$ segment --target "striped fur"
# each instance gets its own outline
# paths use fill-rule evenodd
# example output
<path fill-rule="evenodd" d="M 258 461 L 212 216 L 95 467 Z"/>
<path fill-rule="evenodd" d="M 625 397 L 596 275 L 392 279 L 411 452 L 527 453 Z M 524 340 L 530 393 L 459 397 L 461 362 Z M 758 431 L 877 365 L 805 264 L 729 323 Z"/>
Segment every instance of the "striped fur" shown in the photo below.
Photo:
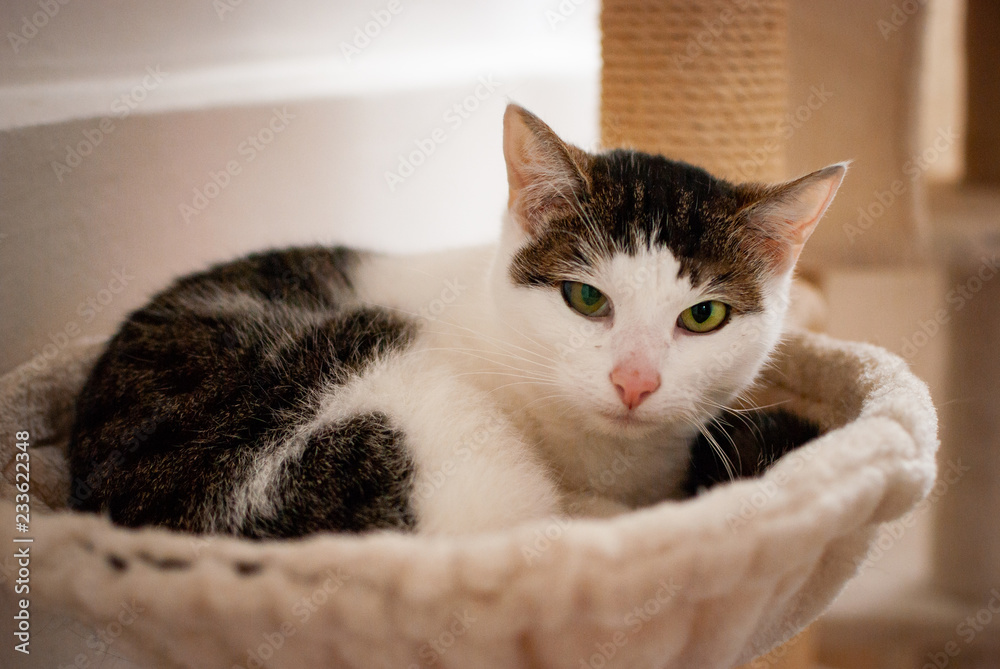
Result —
<path fill-rule="evenodd" d="M 780 340 L 792 269 L 802 246 L 833 197 L 846 168 L 838 164 L 784 185 L 730 184 L 690 165 L 632 151 L 590 154 L 564 143 L 540 120 L 513 104 L 505 114 L 504 147 L 511 197 L 498 245 L 408 258 L 341 249 L 301 248 L 255 254 L 181 279 L 128 318 L 100 358 L 79 398 L 70 449 L 72 508 L 106 513 L 121 525 L 160 525 L 193 532 L 225 532 L 254 538 L 287 537 L 323 531 L 393 530 L 450 533 L 490 530 L 557 513 L 603 515 L 686 494 L 727 474 L 753 475 L 755 466 L 732 472 L 724 459 L 741 456 L 765 466 L 783 450 L 760 448 L 754 441 L 768 425 L 805 439 L 810 429 L 785 418 L 758 417 L 728 435 L 739 441 L 724 449 L 721 414 L 748 389 Z M 593 285 L 614 305 L 605 317 L 589 318 L 569 306 L 560 287 L 565 281 Z M 680 326 L 680 313 L 711 300 L 727 303 L 730 316 L 715 332 L 696 336 Z M 639 404 L 623 398 L 622 368 L 659 380 Z"/>

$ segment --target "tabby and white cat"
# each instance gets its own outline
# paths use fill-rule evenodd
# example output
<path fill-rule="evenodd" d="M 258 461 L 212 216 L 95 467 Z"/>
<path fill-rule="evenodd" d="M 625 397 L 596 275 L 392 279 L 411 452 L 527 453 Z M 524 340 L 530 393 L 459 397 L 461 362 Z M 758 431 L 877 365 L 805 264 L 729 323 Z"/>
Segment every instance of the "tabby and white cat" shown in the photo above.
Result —
<path fill-rule="evenodd" d="M 746 475 L 813 433 L 792 417 L 755 414 L 725 431 L 718 417 L 754 380 L 780 339 L 793 269 L 801 249 L 840 186 L 847 165 L 836 164 L 783 185 L 731 184 L 685 163 L 623 149 L 593 155 L 565 143 L 537 117 L 512 104 L 503 117 L 509 200 L 498 245 L 417 257 L 398 257 L 338 248 L 302 248 L 256 254 L 182 279 L 128 318 L 97 364 L 80 396 L 71 445 L 71 507 L 104 512 L 124 525 L 158 524 L 196 532 L 228 532 L 253 537 L 285 537 L 320 531 L 413 530 L 430 534 L 492 530 L 559 513 L 603 515 L 691 493 L 696 486 L 718 481 L 724 459 Z M 762 427 L 772 427 L 772 439 L 746 450 L 739 440 L 760 434 Z"/>

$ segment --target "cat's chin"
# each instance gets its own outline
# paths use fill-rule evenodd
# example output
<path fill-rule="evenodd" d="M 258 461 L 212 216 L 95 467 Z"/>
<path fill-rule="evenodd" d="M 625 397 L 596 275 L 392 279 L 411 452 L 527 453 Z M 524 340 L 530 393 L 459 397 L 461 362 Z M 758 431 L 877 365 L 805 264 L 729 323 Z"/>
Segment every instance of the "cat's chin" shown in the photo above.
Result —
<path fill-rule="evenodd" d="M 600 417 L 598 421 L 600 428 L 612 435 L 619 435 L 624 434 L 631 437 L 638 436 L 652 432 L 662 427 L 662 422 L 650 416 L 641 415 L 634 411 L 620 410 L 602 410 L 598 412 Z"/>

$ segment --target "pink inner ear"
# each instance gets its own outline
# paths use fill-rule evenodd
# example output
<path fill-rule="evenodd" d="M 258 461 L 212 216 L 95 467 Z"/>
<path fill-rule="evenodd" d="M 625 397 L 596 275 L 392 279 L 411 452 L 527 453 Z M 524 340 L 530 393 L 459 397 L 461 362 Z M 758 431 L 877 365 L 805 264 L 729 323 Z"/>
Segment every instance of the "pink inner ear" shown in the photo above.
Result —
<path fill-rule="evenodd" d="M 516 105 L 509 105 L 504 117 L 504 148 L 509 188 L 508 206 L 526 232 L 533 235 L 548 217 L 563 210 L 572 209 L 585 186 L 586 180 L 572 157 L 577 154 L 586 155 L 561 141 L 554 132 L 538 118 Z"/>
<path fill-rule="evenodd" d="M 846 173 L 847 163 L 833 165 L 781 186 L 755 205 L 751 217 L 752 225 L 758 230 L 760 238 L 751 242 L 763 255 L 771 260 L 773 268 L 777 271 L 788 271 L 794 266 L 804 245 L 830 205 Z"/>
<path fill-rule="evenodd" d="M 804 244 L 810 236 L 832 202 L 842 180 L 844 170 L 832 176 L 818 181 L 814 184 L 810 184 L 808 189 L 802 194 L 802 212 L 800 218 L 785 221 L 790 229 L 794 230 L 793 241 L 800 246 Z"/>
<path fill-rule="evenodd" d="M 504 141 L 504 151 L 505 155 L 509 190 L 508 207 L 513 207 L 518 196 L 529 182 L 527 167 L 529 159 L 523 137 L 512 137 L 513 132 L 523 132 L 523 127 L 513 131 L 505 126 Z"/>

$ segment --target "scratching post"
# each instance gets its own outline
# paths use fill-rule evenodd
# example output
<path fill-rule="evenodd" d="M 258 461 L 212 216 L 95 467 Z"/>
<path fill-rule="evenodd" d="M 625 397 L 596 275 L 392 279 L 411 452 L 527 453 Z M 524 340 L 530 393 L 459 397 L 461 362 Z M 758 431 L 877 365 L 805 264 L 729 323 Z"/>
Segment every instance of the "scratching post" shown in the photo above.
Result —
<path fill-rule="evenodd" d="M 782 0 L 762 0 L 751 3 L 729 0 L 605 0 L 601 17 L 603 59 L 601 105 L 601 138 L 606 147 L 626 146 L 687 161 L 733 181 L 785 179 L 785 148 L 778 130 L 787 110 L 787 3 Z"/>
<path fill-rule="evenodd" d="M 783 0 L 765 0 L 749 3 L 721 0 L 689 1 L 681 0 L 604 0 L 601 15 L 602 45 L 601 140 L 605 147 L 628 147 L 683 160 L 732 181 L 779 181 L 786 178 L 785 142 L 781 132 L 788 105 L 787 26 L 787 3 Z M 808 632 L 799 637 L 790 654 L 783 648 L 767 660 L 777 669 L 808 666 L 812 655 Z M 809 322 L 813 315 L 798 319 Z"/>
<path fill-rule="evenodd" d="M 639 0 L 605 0 L 601 15 L 602 45 L 601 140 L 605 147 L 627 147 L 664 155 L 699 166 L 731 181 L 781 181 L 791 176 L 786 168 L 786 141 L 789 136 L 788 9 L 787 0 Z M 819 330 L 824 318 L 825 304 L 817 290 L 804 280 L 794 282 L 790 319 L 799 326 Z"/>

